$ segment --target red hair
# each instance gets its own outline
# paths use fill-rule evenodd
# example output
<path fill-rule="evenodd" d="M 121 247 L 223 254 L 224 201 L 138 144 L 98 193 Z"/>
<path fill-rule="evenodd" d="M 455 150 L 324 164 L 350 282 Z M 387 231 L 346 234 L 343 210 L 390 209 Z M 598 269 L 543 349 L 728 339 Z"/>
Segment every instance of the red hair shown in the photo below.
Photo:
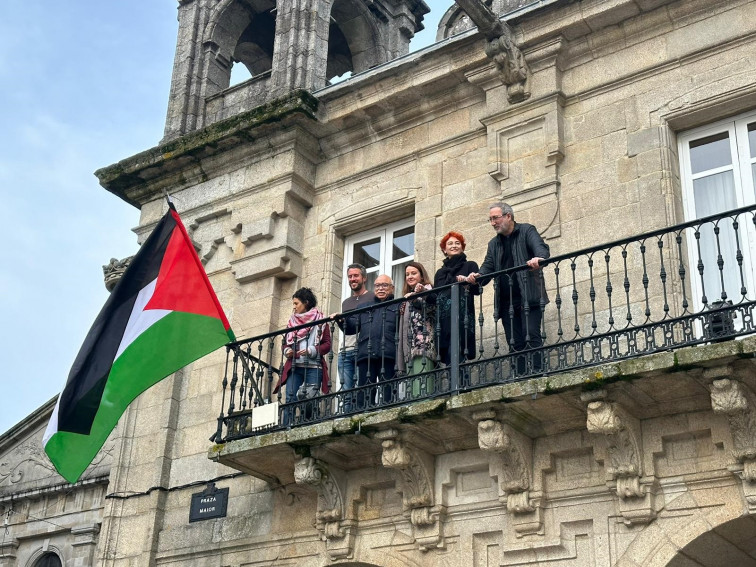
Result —
<path fill-rule="evenodd" d="M 460 233 L 454 231 L 450 231 L 441 239 L 440 243 L 440 247 L 443 252 L 445 252 L 445 248 L 447 243 L 449 239 L 453 237 L 460 241 L 463 252 L 466 247 L 466 242 L 464 236 Z"/>

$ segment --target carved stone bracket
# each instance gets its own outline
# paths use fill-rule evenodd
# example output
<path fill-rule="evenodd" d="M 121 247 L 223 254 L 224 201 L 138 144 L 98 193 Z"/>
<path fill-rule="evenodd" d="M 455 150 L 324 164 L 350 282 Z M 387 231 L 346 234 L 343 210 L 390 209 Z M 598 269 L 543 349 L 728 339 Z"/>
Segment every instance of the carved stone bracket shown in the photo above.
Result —
<path fill-rule="evenodd" d="M 354 527 L 351 522 L 345 521 L 344 482 L 344 476 L 342 472 L 311 457 L 305 457 L 295 463 L 294 473 L 295 481 L 298 485 L 309 486 L 317 490 L 318 498 L 318 506 L 316 514 L 316 527 L 321 534 L 323 540 L 327 542 L 327 551 L 332 560 L 348 558 L 352 555 L 354 543 Z"/>
<path fill-rule="evenodd" d="M 531 439 L 511 426 L 496 419 L 496 413 L 492 409 L 473 413 L 473 418 L 478 421 L 478 441 L 480 449 L 489 455 L 489 471 L 491 476 L 498 480 L 499 501 L 506 504 L 508 512 L 513 514 L 515 532 L 518 537 L 529 534 L 541 533 L 543 528 L 542 512 L 540 498 L 531 498 L 531 474 L 533 459 L 533 443 Z"/>
<path fill-rule="evenodd" d="M 724 414 L 728 420 L 733 441 L 733 456 L 743 468 L 738 473 L 742 480 L 749 513 L 756 513 L 756 394 L 741 382 L 726 378 L 713 380 L 710 386 L 712 408 L 715 413 Z"/>
<path fill-rule="evenodd" d="M 507 98 L 510 103 L 519 103 L 530 97 L 528 85 L 530 76 L 530 71 L 523 55 L 514 42 L 514 35 L 510 27 L 499 19 L 481 0 L 459 0 L 455 3 L 462 8 L 486 38 L 486 54 L 495 64 L 499 72 L 501 79 L 507 87 Z"/>
<path fill-rule="evenodd" d="M 410 518 L 413 529 L 413 535 L 420 551 L 426 551 L 432 548 L 440 548 L 444 546 L 443 529 L 443 520 L 445 516 L 445 508 L 434 504 L 434 492 L 435 462 L 432 456 L 416 447 L 411 447 L 400 436 L 399 430 L 389 429 L 376 433 L 375 437 L 381 441 L 383 450 L 382 455 L 382 463 L 385 467 L 396 470 L 398 474 L 398 490 L 402 493 L 404 513 Z"/>
<path fill-rule="evenodd" d="M 119 260 L 115 258 L 111 258 L 110 262 L 107 265 L 103 266 L 104 282 L 106 288 L 108 292 L 112 292 L 112 291 L 125 272 L 134 256 L 130 256 L 122 260 Z"/>
<path fill-rule="evenodd" d="M 581 398 L 587 405 L 587 429 L 591 434 L 603 436 L 606 441 L 609 461 L 605 466 L 608 483 L 618 495 L 620 512 L 627 524 L 647 523 L 656 517 L 655 500 L 655 493 L 646 482 L 642 483 L 643 471 L 641 447 L 641 433 L 639 420 L 630 414 L 619 404 L 607 400 L 605 390 L 584 393 Z"/>

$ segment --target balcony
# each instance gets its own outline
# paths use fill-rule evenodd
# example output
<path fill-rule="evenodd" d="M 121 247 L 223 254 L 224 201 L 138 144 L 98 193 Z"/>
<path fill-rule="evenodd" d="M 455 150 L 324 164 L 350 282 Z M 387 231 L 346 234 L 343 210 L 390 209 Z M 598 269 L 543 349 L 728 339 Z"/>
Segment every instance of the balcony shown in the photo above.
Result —
<path fill-rule="evenodd" d="M 756 340 L 732 340 L 754 333 L 753 261 L 750 244 L 756 231 L 756 205 L 550 258 L 537 275 L 541 291 L 537 301 L 523 297 L 524 311 L 536 309 L 541 313 L 539 328 L 525 330 L 532 347 L 518 352 L 508 345 L 503 325 L 512 325 L 514 309 L 501 308 L 493 297 L 512 297 L 514 280 L 528 269 L 524 265 L 497 273 L 481 292 L 469 284 L 455 284 L 350 313 L 353 330 L 380 329 L 399 345 L 399 331 L 386 326 L 387 309 L 408 309 L 408 301 L 433 323 L 436 345 L 442 332 L 442 317 L 449 317 L 451 350 L 449 364 L 424 362 L 420 373 L 400 372 L 395 364 L 390 375 L 366 376 L 366 385 L 289 403 L 274 388 L 280 377 L 286 333 L 299 329 L 284 329 L 228 345 L 223 399 L 210 457 L 279 486 L 305 482 L 314 465 L 332 467 L 332 478 L 382 466 L 400 470 L 407 477 L 398 481 L 406 515 L 411 515 L 418 545 L 439 545 L 437 515 L 445 513 L 432 486 L 440 455 L 471 455 L 471 451 L 511 452 L 509 474 L 499 470 L 500 498 L 517 517 L 517 534 L 531 533 L 543 525 L 539 510 L 547 489 L 536 480 L 534 440 L 582 431 L 611 433 L 597 422 L 616 420 L 638 445 L 642 420 L 711 410 L 716 388 L 728 388 L 733 365 L 754 357 Z M 647 522 L 655 516 L 653 481 L 636 450 L 607 466 L 607 481 L 622 498 L 626 522 Z M 334 347 L 326 356 L 333 380 L 341 332 L 337 320 L 317 320 L 319 337 L 330 333 Z M 434 533 L 423 535 L 423 526 L 436 525 Z M 475 327 L 474 345 L 464 338 Z M 465 307 L 467 300 L 474 305 L 474 317 Z M 320 528 L 327 530 L 327 520 L 320 518 Z M 342 503 L 339 514 L 351 515 Z M 366 339 L 382 343 L 377 335 Z"/>

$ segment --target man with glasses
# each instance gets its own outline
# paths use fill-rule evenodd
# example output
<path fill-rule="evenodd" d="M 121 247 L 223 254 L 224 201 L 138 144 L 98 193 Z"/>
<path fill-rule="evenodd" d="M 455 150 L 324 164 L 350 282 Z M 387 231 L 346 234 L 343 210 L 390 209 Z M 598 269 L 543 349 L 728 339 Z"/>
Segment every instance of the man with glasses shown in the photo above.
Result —
<path fill-rule="evenodd" d="M 507 203 L 495 203 L 489 206 L 489 221 L 497 235 L 489 241 L 487 252 L 479 273 L 470 274 L 467 278 L 468 283 L 486 285 L 492 278 L 485 275 L 526 264 L 531 270 L 521 270 L 515 273 L 497 276 L 497 292 L 495 296 L 495 316 L 501 319 L 511 353 L 543 346 L 541 330 L 542 306 L 548 303 L 539 264 L 550 256 L 549 248 L 533 225 L 515 222 L 513 209 Z M 529 371 L 537 373 L 542 372 L 542 356 L 540 352 L 532 357 L 516 356 L 517 373 L 521 375 Z M 533 368 L 527 368 L 529 360 Z"/>
<path fill-rule="evenodd" d="M 367 290 L 366 284 L 367 280 L 367 272 L 365 267 L 359 263 L 349 264 L 347 271 L 347 278 L 351 293 L 350 297 L 344 300 L 342 304 L 342 314 L 371 304 L 374 300 L 374 294 Z M 357 334 L 344 334 L 338 356 L 339 375 L 341 379 L 341 390 L 353 389 L 355 385 L 354 380 L 356 365 Z M 351 408 L 351 397 L 344 397 L 344 410 L 348 412 Z M 340 329 L 344 330 L 343 319 L 337 319 Z"/>
<path fill-rule="evenodd" d="M 392 304 L 381 307 L 381 304 L 394 300 L 394 286 L 390 277 L 384 274 L 377 277 L 374 284 L 374 297 L 372 302 L 365 304 L 375 307 L 374 309 L 346 316 L 344 323 L 346 333 L 358 333 L 356 358 L 358 372 L 357 387 L 393 378 L 396 354 L 396 327 L 398 315 L 398 304 Z M 394 398 L 389 385 L 382 390 L 382 398 L 378 402 L 388 403 Z M 368 409 L 365 404 L 366 398 L 361 393 L 356 397 L 359 409 Z"/>

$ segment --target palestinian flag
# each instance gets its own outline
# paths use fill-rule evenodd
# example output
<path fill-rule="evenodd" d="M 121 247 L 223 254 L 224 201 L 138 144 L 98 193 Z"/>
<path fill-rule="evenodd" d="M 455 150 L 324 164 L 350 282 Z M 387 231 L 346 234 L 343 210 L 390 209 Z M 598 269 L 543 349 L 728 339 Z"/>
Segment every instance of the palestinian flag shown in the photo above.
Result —
<path fill-rule="evenodd" d="M 139 250 L 97 317 L 75 360 L 64 389 L 60 395 L 43 439 L 46 452 L 60 474 L 71 483 L 76 482 L 95 457 L 127 407 L 138 395 L 170 374 L 235 338 L 191 241 L 172 203 L 169 210 Z"/>

